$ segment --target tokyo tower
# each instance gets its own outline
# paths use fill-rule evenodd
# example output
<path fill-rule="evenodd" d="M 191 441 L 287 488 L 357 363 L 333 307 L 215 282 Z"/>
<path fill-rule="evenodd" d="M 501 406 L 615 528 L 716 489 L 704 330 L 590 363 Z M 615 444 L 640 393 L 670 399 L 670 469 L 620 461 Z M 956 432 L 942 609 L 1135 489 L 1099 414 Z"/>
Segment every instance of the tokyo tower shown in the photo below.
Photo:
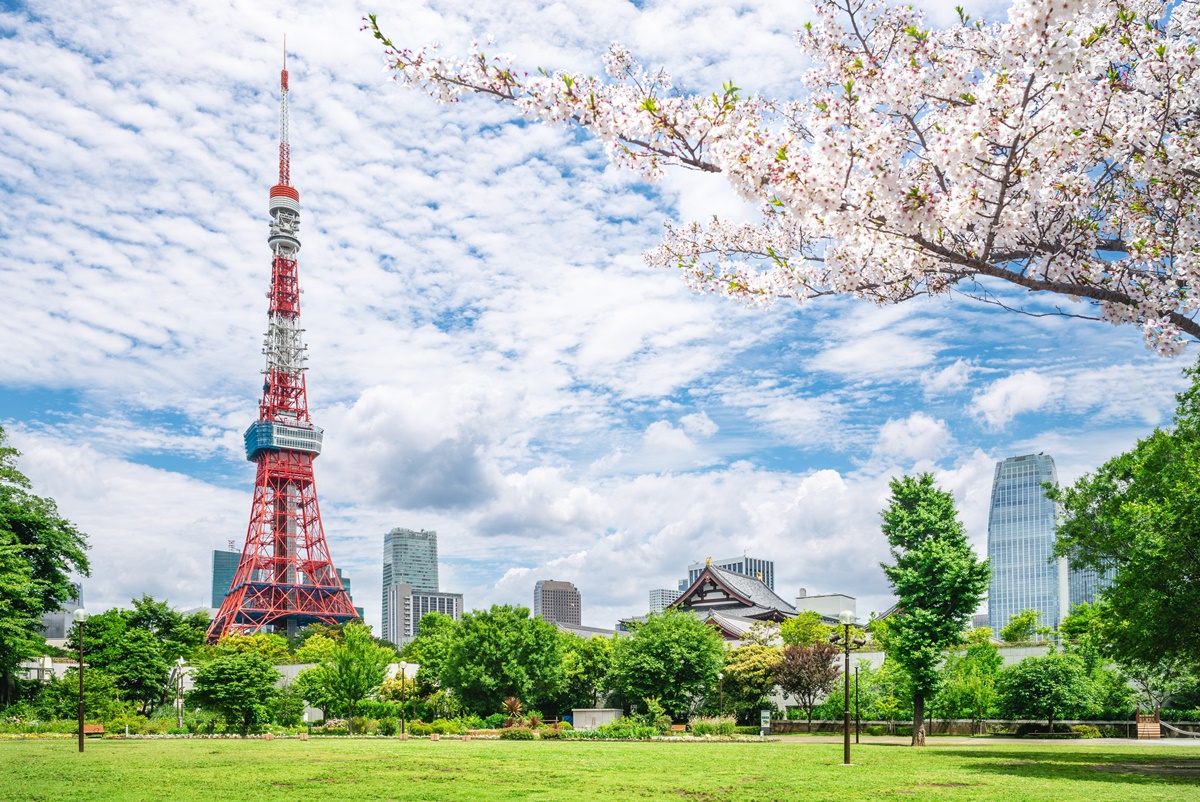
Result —
<path fill-rule="evenodd" d="M 305 345 L 301 334 L 298 271 L 299 192 L 290 185 L 290 153 L 288 135 L 288 78 L 286 55 L 281 77 L 279 182 L 269 190 L 269 245 L 273 254 L 269 299 L 268 326 L 264 346 L 266 361 L 258 420 L 244 433 L 247 458 L 258 466 L 246 540 L 232 585 L 207 633 L 210 644 L 230 633 L 246 634 L 269 631 L 294 635 L 301 626 L 317 621 L 335 625 L 359 617 L 334 568 L 323 531 L 314 481 L 313 461 L 321 451 L 323 432 L 311 422 L 307 405 L 305 377 Z"/>

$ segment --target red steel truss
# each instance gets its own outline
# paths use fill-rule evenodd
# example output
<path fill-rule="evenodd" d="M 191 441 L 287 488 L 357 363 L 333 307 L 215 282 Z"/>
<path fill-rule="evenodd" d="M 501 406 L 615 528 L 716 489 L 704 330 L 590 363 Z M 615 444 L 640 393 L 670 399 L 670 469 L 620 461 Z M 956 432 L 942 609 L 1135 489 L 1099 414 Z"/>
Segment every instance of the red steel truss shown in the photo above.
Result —
<path fill-rule="evenodd" d="M 299 194 L 290 184 L 288 133 L 288 83 L 286 65 L 281 75 L 280 183 L 270 191 L 271 230 L 268 241 L 273 251 L 268 330 L 265 343 L 266 365 L 258 420 L 246 432 L 247 457 L 258 465 L 247 537 L 233 583 L 207 633 L 210 644 L 231 633 L 247 634 L 270 630 L 291 631 L 310 622 L 339 623 L 359 617 L 331 561 L 320 517 L 312 464 L 321 449 L 322 431 L 310 422 L 307 404 L 298 279 Z"/>

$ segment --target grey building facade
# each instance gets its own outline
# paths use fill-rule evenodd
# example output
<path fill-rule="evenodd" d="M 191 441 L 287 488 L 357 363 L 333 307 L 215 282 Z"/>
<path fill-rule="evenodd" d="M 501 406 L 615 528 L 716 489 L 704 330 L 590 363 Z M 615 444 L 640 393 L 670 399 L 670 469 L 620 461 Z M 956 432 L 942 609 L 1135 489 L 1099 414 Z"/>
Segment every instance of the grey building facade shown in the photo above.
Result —
<path fill-rule="evenodd" d="M 427 592 L 414 589 L 412 585 L 407 583 L 394 583 L 386 587 L 385 597 L 390 613 L 384 620 L 384 637 L 397 646 L 402 646 L 415 638 L 419 633 L 420 620 L 428 613 L 437 612 L 450 617 L 457 621 L 461 619 L 463 608 L 463 595 L 455 593 Z"/>
<path fill-rule="evenodd" d="M 649 591 L 649 613 L 659 613 L 665 610 L 668 606 L 679 598 L 682 594 L 682 590 L 662 589 L 653 589 Z"/>
<path fill-rule="evenodd" d="M 565 581 L 539 580 L 535 585 L 533 615 L 542 617 L 547 622 L 568 625 L 581 625 L 581 595 L 573 584 Z"/>
<path fill-rule="evenodd" d="M 81 582 L 70 583 L 73 590 L 73 597 L 64 602 L 61 609 L 45 613 L 41 618 L 40 634 L 49 640 L 57 641 L 66 640 L 74 622 L 72 614 L 83 606 Z"/>
<path fill-rule="evenodd" d="M 214 551 L 212 553 L 212 572 L 211 607 L 219 608 L 231 587 L 239 565 L 241 556 L 240 552 L 232 550 Z"/>
<path fill-rule="evenodd" d="M 711 565 L 735 573 L 758 579 L 774 592 L 775 585 L 774 561 L 742 555 L 737 557 L 711 560 Z M 688 566 L 688 585 L 694 583 L 709 562 L 697 562 Z"/>

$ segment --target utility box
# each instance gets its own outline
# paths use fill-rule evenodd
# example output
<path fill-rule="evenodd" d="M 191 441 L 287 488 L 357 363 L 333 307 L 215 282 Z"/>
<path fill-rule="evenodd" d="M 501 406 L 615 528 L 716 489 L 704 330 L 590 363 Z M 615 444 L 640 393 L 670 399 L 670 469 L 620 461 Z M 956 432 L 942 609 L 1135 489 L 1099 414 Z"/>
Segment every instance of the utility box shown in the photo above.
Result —
<path fill-rule="evenodd" d="M 623 716 L 622 709 L 573 709 L 572 713 L 573 729 L 589 731 L 597 729 L 601 726 L 620 720 Z"/>

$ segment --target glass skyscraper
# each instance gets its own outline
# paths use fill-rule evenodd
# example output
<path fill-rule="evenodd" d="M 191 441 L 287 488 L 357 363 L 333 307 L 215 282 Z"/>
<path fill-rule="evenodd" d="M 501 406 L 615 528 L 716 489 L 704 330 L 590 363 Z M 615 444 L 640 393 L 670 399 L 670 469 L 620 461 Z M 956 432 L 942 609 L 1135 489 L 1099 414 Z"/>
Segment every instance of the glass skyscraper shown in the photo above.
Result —
<path fill-rule="evenodd" d="M 1058 484 L 1053 458 L 1044 454 L 1009 457 L 996 465 L 988 525 L 988 552 L 992 573 L 988 604 L 989 624 L 997 635 L 1014 615 L 1028 609 L 1040 611 L 1039 626 L 1057 627 L 1074 605 L 1094 601 L 1107 578 L 1090 571 L 1069 571 L 1066 559 L 1053 557 L 1057 508 L 1044 494 L 1042 483 Z"/>
<path fill-rule="evenodd" d="M 1043 454 L 1007 458 L 996 465 L 991 501 L 988 530 L 988 552 L 992 573 L 989 595 L 989 622 L 994 632 L 999 633 L 1014 615 L 1028 609 L 1040 611 L 1039 626 L 1058 626 L 1069 605 L 1067 574 L 1065 560 L 1053 556 L 1057 512 L 1056 505 L 1045 497 L 1041 483 L 1058 483 L 1053 458 Z"/>
<path fill-rule="evenodd" d="M 437 535 L 434 531 L 417 531 L 401 528 L 395 528 L 384 535 L 384 545 L 382 587 L 382 619 L 385 631 L 389 630 L 389 588 L 394 585 L 408 585 L 411 589 L 410 593 L 437 593 L 439 589 Z"/>

